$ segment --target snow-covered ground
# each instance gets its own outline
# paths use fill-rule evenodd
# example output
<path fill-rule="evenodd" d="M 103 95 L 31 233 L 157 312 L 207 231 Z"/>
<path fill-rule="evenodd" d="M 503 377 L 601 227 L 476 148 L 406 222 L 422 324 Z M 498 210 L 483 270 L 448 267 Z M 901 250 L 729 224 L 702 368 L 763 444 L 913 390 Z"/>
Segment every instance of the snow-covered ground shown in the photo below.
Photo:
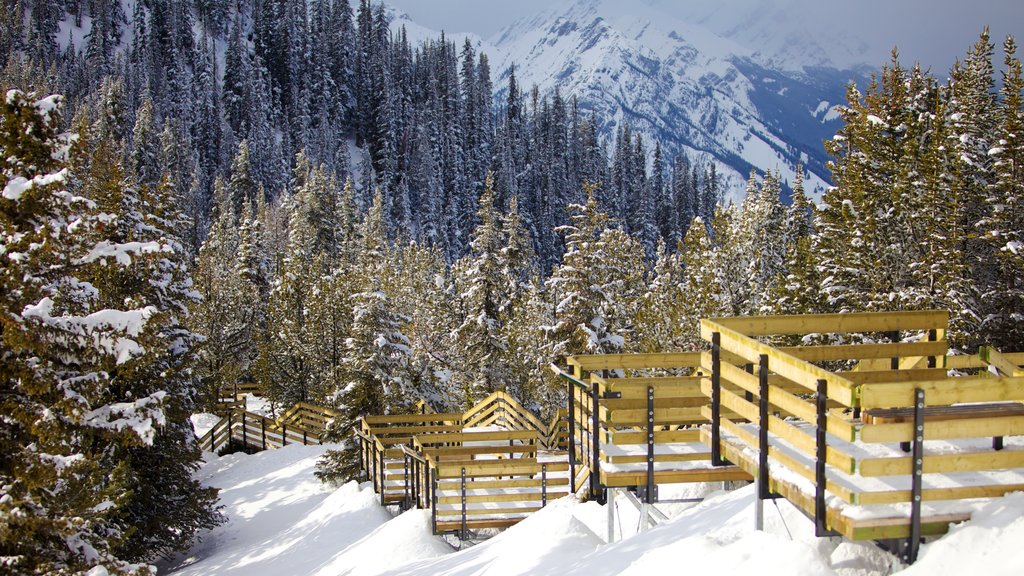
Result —
<path fill-rule="evenodd" d="M 430 535 L 429 512 L 413 510 L 395 517 L 380 507 L 370 486 L 350 483 L 336 489 L 322 484 L 312 475 L 317 457 L 328 447 L 293 445 L 252 455 L 234 454 L 222 457 L 210 456 L 198 474 L 204 482 L 221 488 L 221 501 L 229 522 L 209 533 L 187 554 L 161 566 L 161 572 L 188 575 L 361 575 L 384 574 L 412 576 L 527 575 L 641 575 L 666 573 L 860 576 L 888 574 L 901 568 L 907 576 L 960 575 L 982 568 L 987 576 L 1023 574 L 1024 566 L 1024 493 L 1013 494 L 984 506 L 971 521 L 953 528 L 948 535 L 923 546 L 919 561 L 909 569 L 898 565 L 892 556 L 869 543 L 851 543 L 813 537 L 813 525 L 785 500 L 765 503 L 766 531 L 753 530 L 754 493 L 751 486 L 731 492 L 714 492 L 701 505 L 666 507 L 673 519 L 645 533 L 635 534 L 638 515 L 620 498 L 618 530 L 627 538 L 607 544 L 607 510 L 596 502 L 580 503 L 568 498 L 557 501 L 517 525 L 484 542 L 456 551 L 441 538 Z"/>

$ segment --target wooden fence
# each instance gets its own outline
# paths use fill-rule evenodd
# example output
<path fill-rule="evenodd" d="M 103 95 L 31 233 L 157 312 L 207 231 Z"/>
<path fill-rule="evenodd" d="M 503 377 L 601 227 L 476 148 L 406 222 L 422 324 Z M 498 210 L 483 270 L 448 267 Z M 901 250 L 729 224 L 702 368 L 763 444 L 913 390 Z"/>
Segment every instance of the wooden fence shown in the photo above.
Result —
<path fill-rule="evenodd" d="M 944 337 L 949 315 L 944 312 L 889 313 L 733 318 L 701 320 L 701 334 L 711 345 L 711 351 L 702 354 L 700 364 L 707 375 L 701 385 L 711 404 L 703 410 L 711 423 L 704 432 L 715 465 L 734 463 L 758 478 L 760 499 L 782 495 L 814 518 L 818 534 L 839 534 L 854 540 L 906 539 L 900 547 L 906 562 L 915 560 L 921 536 L 945 532 L 950 522 L 969 518 L 969 510 L 956 502 L 1024 489 L 1024 450 L 1003 450 L 1004 437 L 1024 434 L 1024 373 L 1020 368 L 1024 355 L 1005 355 L 987 349 L 977 356 L 948 356 Z M 856 344 L 774 347 L 762 340 L 782 336 L 834 334 Z M 948 376 L 952 368 L 966 375 Z"/>
<path fill-rule="evenodd" d="M 360 442 L 362 468 L 384 505 L 393 504 L 430 509 L 434 533 L 455 531 L 465 538 L 470 530 L 511 526 L 552 499 L 569 494 L 568 462 L 558 452 L 560 446 L 564 449 L 567 428 L 564 413 L 560 411 L 547 425 L 505 393 L 495 392 L 463 413 L 431 413 L 364 416 L 353 436 Z"/>
<path fill-rule="evenodd" d="M 213 452 L 234 446 L 238 446 L 246 449 L 263 450 L 281 447 L 288 444 L 320 444 L 322 435 L 327 423 L 338 414 L 333 410 L 303 403 L 299 403 L 285 413 L 284 417 L 275 420 L 262 415 L 242 410 L 230 410 L 206 433 L 198 439 L 201 449 Z"/>

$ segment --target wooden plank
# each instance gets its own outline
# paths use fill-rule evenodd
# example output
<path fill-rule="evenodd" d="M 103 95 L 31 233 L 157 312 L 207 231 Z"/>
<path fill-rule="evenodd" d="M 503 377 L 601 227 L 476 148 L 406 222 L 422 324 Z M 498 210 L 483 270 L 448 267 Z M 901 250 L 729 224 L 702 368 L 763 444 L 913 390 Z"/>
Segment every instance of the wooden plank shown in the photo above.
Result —
<path fill-rule="evenodd" d="M 948 351 L 948 342 L 944 341 L 930 342 L 926 341 L 911 342 L 868 344 L 832 345 L 783 347 L 778 349 L 784 352 L 808 362 L 816 362 L 840 360 L 854 360 L 880 358 L 898 358 L 916 356 L 930 356 L 943 357 Z"/>
<path fill-rule="evenodd" d="M 974 403 L 1024 400 L 1024 377 L 989 378 L 985 377 L 957 377 L 930 381 L 877 384 L 865 384 L 860 387 L 860 400 L 862 409 L 905 407 L 912 407 L 914 400 L 914 389 L 919 388 L 925 391 L 925 397 L 927 405 L 944 405 L 962 403 Z"/>
<path fill-rule="evenodd" d="M 710 403 L 710 399 L 702 394 L 700 396 L 677 398 L 668 398 L 655 394 L 654 405 L 656 410 L 672 408 L 686 408 L 699 407 Z M 647 404 L 646 394 L 643 398 L 617 399 L 606 399 L 602 400 L 602 413 L 608 411 L 612 411 L 613 415 L 616 411 L 627 410 L 646 410 Z"/>
<path fill-rule="evenodd" d="M 934 422 L 930 424 L 926 422 L 924 429 L 925 440 L 1024 435 L 1024 416 L 1012 417 Z M 867 425 L 861 427 L 860 434 L 861 441 L 871 443 L 904 442 L 913 440 L 913 422 Z"/>
<path fill-rule="evenodd" d="M 477 477 L 486 476 L 541 475 L 541 464 L 533 460 L 527 459 L 520 460 L 499 460 L 487 461 L 477 460 L 462 464 L 438 463 L 436 467 L 437 478 L 457 478 L 461 476 L 461 469 L 465 467 L 467 476 Z M 548 473 L 568 471 L 568 462 L 547 462 L 546 464 Z"/>
<path fill-rule="evenodd" d="M 983 361 L 992 366 L 1003 376 L 1016 377 L 1020 377 L 1024 376 L 1024 370 L 1014 361 L 994 348 L 982 346 L 979 355 Z"/>
<path fill-rule="evenodd" d="M 693 407 L 689 408 L 678 408 L 656 409 L 654 416 L 656 425 L 703 423 L 705 420 L 701 413 L 701 407 Z M 622 426 L 632 426 L 647 425 L 647 409 L 641 410 L 619 410 L 612 412 L 606 422 L 611 425 Z"/>
<path fill-rule="evenodd" d="M 682 470 L 655 470 L 655 484 L 665 484 L 730 481 L 751 481 L 752 477 L 745 471 L 735 466 L 725 466 L 721 467 L 701 468 Z M 602 485 L 609 487 L 625 487 L 642 485 L 646 483 L 647 476 L 645 472 L 622 471 L 610 472 L 602 468 L 600 472 Z"/>
<path fill-rule="evenodd" d="M 426 425 L 422 426 L 374 426 L 367 429 L 367 433 L 374 436 L 397 435 L 404 435 L 408 436 L 434 432 L 458 432 L 462 430 L 462 425 Z"/>
<path fill-rule="evenodd" d="M 433 423 L 461 423 L 463 414 L 459 413 L 446 413 L 444 414 L 405 414 L 383 415 L 370 415 L 362 418 L 369 424 L 410 424 Z"/>
<path fill-rule="evenodd" d="M 417 442 L 424 446 L 434 445 L 442 443 L 486 441 L 507 441 L 511 440 L 530 441 L 536 441 L 538 437 L 537 430 L 511 430 L 509 431 L 476 431 L 432 434 L 415 436 Z"/>
<path fill-rule="evenodd" d="M 667 454 L 656 454 L 654 461 L 657 463 L 674 463 L 700 461 L 710 461 L 710 451 L 702 452 L 675 454 L 671 453 Z M 601 454 L 603 462 L 608 462 L 614 464 L 623 464 L 647 462 L 647 454 L 625 455 L 617 455 L 609 456 L 602 450 Z"/>
<path fill-rule="evenodd" d="M 1024 451 L 1015 450 L 987 451 L 980 452 L 934 455 L 925 455 L 922 465 L 925 473 L 946 473 L 1024 468 Z M 858 471 L 862 476 L 871 477 L 912 474 L 912 459 L 908 457 L 874 458 L 863 459 L 858 462 Z"/>
<path fill-rule="evenodd" d="M 713 318 L 710 321 L 749 336 L 800 334 L 884 332 L 914 330 L 947 329 L 949 320 L 949 312 L 942 310 L 925 311 L 840 313 L 836 314 L 756 316 Z"/>
<path fill-rule="evenodd" d="M 466 490 L 483 489 L 538 488 L 542 487 L 542 480 L 539 476 L 531 479 L 489 480 L 474 480 L 466 482 Z M 448 480 L 438 483 L 437 488 L 440 491 L 453 490 L 461 490 L 461 478 L 457 480 Z M 547 479 L 547 486 L 559 486 L 568 485 L 569 481 L 567 477 L 553 477 L 549 476 Z"/>
<path fill-rule="evenodd" d="M 1011 416 L 1024 416 L 1024 404 L 1016 403 L 988 403 L 945 406 L 925 406 L 923 416 L 925 422 L 956 420 L 995 418 Z M 884 408 L 867 410 L 862 413 L 862 419 L 865 424 L 880 424 L 912 421 L 914 417 L 914 408 Z"/>
<path fill-rule="evenodd" d="M 542 508 L 538 506 L 524 506 L 520 507 L 494 508 L 469 508 L 466 512 L 467 517 L 472 516 L 483 516 L 517 514 L 529 515 L 538 511 Z M 442 518 L 456 516 L 461 516 L 461 510 L 457 509 L 445 509 L 440 507 L 436 510 L 438 518 L 438 524 L 441 524 Z M 484 521 L 482 519 L 472 521 L 475 523 Z"/>
<path fill-rule="evenodd" d="M 979 355 L 960 355 L 956 356 L 947 356 L 939 360 L 939 365 L 951 369 L 963 369 L 986 368 L 988 364 L 983 361 Z M 1002 353 L 1002 356 L 1012 363 L 1019 366 L 1024 364 L 1024 353 Z"/>
<path fill-rule="evenodd" d="M 538 502 L 545 498 L 545 497 L 539 489 L 534 492 L 525 492 L 486 494 L 477 495 L 475 494 L 466 494 L 466 504 L 495 503 L 526 502 Z M 462 499 L 461 494 L 454 496 L 441 496 L 439 490 L 438 504 L 461 504 Z M 560 491 L 548 491 L 546 498 L 552 500 L 568 495 L 568 491 L 564 489 Z"/>
<path fill-rule="evenodd" d="M 977 498 L 989 498 L 1000 497 L 1012 492 L 1024 490 L 1024 484 L 1018 483 L 1016 484 L 1000 484 L 977 486 L 967 486 L 944 488 L 922 489 L 922 501 L 959 500 Z M 862 505 L 892 504 L 910 501 L 911 495 L 910 490 L 895 490 L 880 492 L 864 492 L 858 495 L 856 503 Z"/>
<path fill-rule="evenodd" d="M 799 384 L 811 392 L 817 390 L 817 380 L 822 379 L 828 381 L 829 397 L 848 407 L 853 407 L 856 401 L 854 384 L 843 377 L 825 370 L 745 336 L 736 331 L 708 320 L 701 320 L 701 337 L 710 342 L 714 331 L 720 334 L 722 348 L 738 354 L 745 358 L 748 362 L 758 363 L 760 355 L 768 355 L 770 370 L 795 383 Z"/>
<path fill-rule="evenodd" d="M 655 431 L 655 443 L 661 444 L 672 443 L 683 443 L 700 441 L 700 433 L 699 429 L 688 429 L 684 430 L 659 430 Z M 618 431 L 612 430 L 610 442 L 619 445 L 627 445 L 646 444 L 647 440 L 647 435 L 646 431 Z"/>
<path fill-rule="evenodd" d="M 518 445 L 510 446 L 506 445 L 504 446 L 476 446 L 442 447 L 424 448 L 422 452 L 438 459 L 453 456 L 507 455 L 510 454 L 529 454 L 536 453 L 538 449 L 536 445 Z"/>
<path fill-rule="evenodd" d="M 686 368 L 697 367 L 699 360 L 699 353 L 689 352 L 687 353 L 618 354 L 590 355 L 574 355 L 567 358 L 568 364 L 586 371 L 621 369 L 662 368 Z"/>
<path fill-rule="evenodd" d="M 920 368 L 919 369 L 893 370 L 888 369 L 882 370 L 864 370 L 838 373 L 847 378 L 856 384 L 911 382 L 919 381 L 940 380 L 947 377 L 947 368 Z"/>
<path fill-rule="evenodd" d="M 471 520 L 467 521 L 467 527 L 474 529 L 495 529 L 508 528 L 517 524 L 523 520 L 525 516 L 522 517 L 476 520 Z M 438 532 L 460 531 L 462 526 L 461 522 L 437 522 L 436 527 Z"/>

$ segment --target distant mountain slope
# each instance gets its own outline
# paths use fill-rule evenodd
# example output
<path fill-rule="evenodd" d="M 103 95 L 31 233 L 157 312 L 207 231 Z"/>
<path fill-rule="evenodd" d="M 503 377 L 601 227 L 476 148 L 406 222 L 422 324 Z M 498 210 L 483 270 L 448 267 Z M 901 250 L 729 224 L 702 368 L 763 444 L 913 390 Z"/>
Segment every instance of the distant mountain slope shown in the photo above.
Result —
<path fill-rule="evenodd" d="M 703 26 L 665 15 L 656 5 L 629 2 L 628 13 L 620 3 L 603 0 L 585 0 L 557 5 L 545 13 L 516 22 L 492 38 L 497 99 L 503 98 L 509 69 L 514 64 L 518 82 L 526 88 L 536 84 L 544 94 L 558 88 L 564 96 L 577 95 L 582 109 L 596 111 L 604 134 L 611 137 L 622 122 L 628 122 L 648 137 L 660 139 L 669 151 L 684 150 L 695 156 L 706 155 L 715 159 L 733 194 L 741 193 L 750 168 L 781 170 L 784 180 L 791 180 L 797 161 L 804 162 L 808 172 L 808 189 L 818 195 L 827 186 L 828 174 L 822 141 L 833 136 L 839 125 L 833 106 L 844 101 L 845 86 L 859 73 L 823 67 L 832 61 L 829 55 L 816 51 L 815 44 L 787 50 L 785 37 L 769 50 L 752 50 Z M 742 26 L 743 12 L 738 10 L 736 37 L 745 40 L 756 39 L 762 27 Z M 720 12 L 700 13 L 694 8 L 695 17 L 722 18 Z"/>

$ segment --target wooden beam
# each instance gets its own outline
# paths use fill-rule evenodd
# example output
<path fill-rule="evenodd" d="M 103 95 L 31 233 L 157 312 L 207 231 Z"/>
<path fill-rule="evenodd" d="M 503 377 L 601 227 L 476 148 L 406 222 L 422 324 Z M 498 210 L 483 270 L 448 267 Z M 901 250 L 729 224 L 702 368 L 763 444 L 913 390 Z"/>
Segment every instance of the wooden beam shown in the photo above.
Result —
<path fill-rule="evenodd" d="M 849 380 L 839 375 L 827 371 L 791 355 L 757 341 L 729 328 L 708 320 L 701 320 L 701 337 L 710 342 L 712 333 L 719 332 L 722 349 L 738 354 L 751 363 L 757 363 L 761 355 L 768 355 L 770 370 L 812 392 L 817 389 L 817 381 L 822 378 L 828 382 L 829 397 L 848 407 L 854 407 L 856 400 L 855 385 Z"/>
<path fill-rule="evenodd" d="M 680 430 L 655 431 L 655 444 L 700 442 L 700 433 L 699 429 L 687 429 Z M 627 445 L 646 444 L 647 433 L 644 431 L 618 431 L 612 430 L 610 443 L 621 445 Z"/>
<path fill-rule="evenodd" d="M 946 405 L 951 404 L 1024 400 L 1024 378 L 1018 377 L 993 378 L 981 377 L 954 377 L 940 380 L 900 383 L 865 384 L 860 387 L 860 401 L 862 409 L 880 408 L 913 407 L 914 390 L 919 387 L 925 391 L 926 402 L 930 405 Z"/>
<path fill-rule="evenodd" d="M 577 355 L 568 357 L 567 362 L 571 365 L 587 371 L 623 369 L 662 368 L 689 368 L 697 366 L 699 362 L 699 353 L 693 352 L 686 353 L 665 353 L 629 354 Z"/>
<path fill-rule="evenodd" d="M 944 473 L 1024 468 L 1024 451 L 1014 450 L 993 451 L 988 450 L 981 452 L 933 455 L 926 455 L 922 463 L 924 473 Z M 858 472 L 865 477 L 903 475 L 912 474 L 912 459 L 907 457 L 861 459 L 858 464 Z"/>
<path fill-rule="evenodd" d="M 432 423 L 460 423 L 462 420 L 462 413 L 446 413 L 444 414 L 409 414 L 377 415 L 365 416 L 363 419 L 369 424 L 409 424 Z"/>
<path fill-rule="evenodd" d="M 1020 377 L 1024 376 L 1024 370 L 1013 360 L 992 347 L 982 346 L 979 355 L 984 362 L 993 367 L 1003 376 L 1016 377 Z"/>
<path fill-rule="evenodd" d="M 1012 417 L 934 422 L 926 422 L 924 428 L 924 436 L 926 440 L 1024 435 L 1024 416 Z M 861 426 L 860 434 L 861 441 L 871 443 L 904 442 L 913 440 L 913 422 L 870 425 Z"/>
<path fill-rule="evenodd" d="M 948 342 L 944 341 L 931 342 L 927 341 L 911 342 L 867 344 L 833 345 L 784 347 L 778 349 L 808 362 L 817 362 L 839 360 L 857 360 L 901 357 L 928 356 L 945 356 L 948 351 Z"/>
<path fill-rule="evenodd" d="M 949 317 L 948 311 L 930 311 L 841 313 L 836 314 L 759 316 L 719 318 L 712 318 L 711 322 L 730 328 L 748 336 L 799 334 L 880 332 L 939 329 L 944 330 L 948 327 Z"/>
<path fill-rule="evenodd" d="M 838 373 L 857 384 L 891 383 L 902 382 L 910 382 L 936 380 L 941 380 L 947 377 L 947 368 L 919 368 L 895 370 L 888 369 L 880 370 L 866 370 Z"/>

